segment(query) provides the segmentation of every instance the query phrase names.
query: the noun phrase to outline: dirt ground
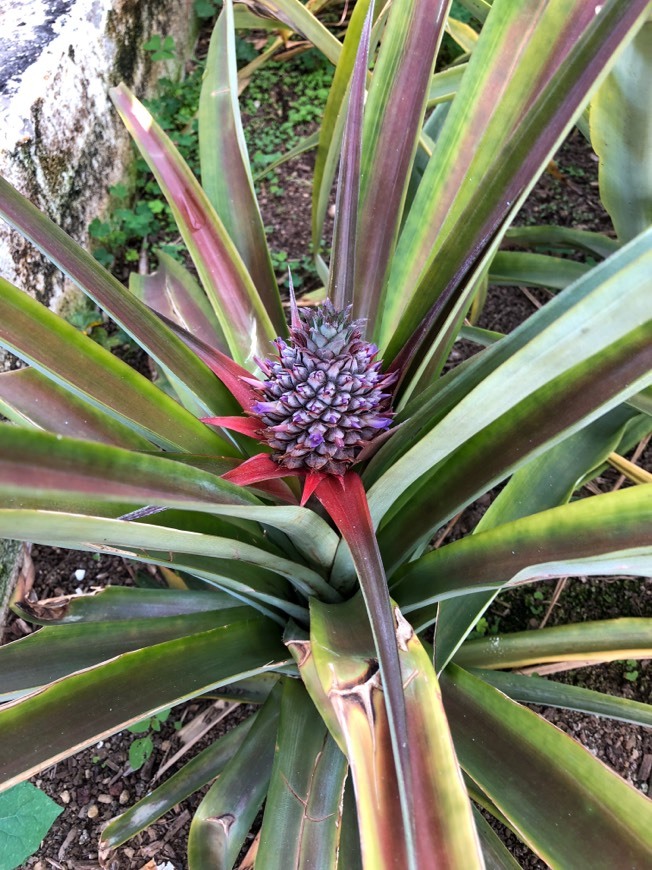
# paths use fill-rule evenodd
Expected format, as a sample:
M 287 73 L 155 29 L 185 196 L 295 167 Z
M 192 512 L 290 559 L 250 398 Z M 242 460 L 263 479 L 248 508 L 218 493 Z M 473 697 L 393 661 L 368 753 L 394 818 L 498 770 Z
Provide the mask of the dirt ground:
M 220 720 L 225 710 L 208 701 L 195 701 L 175 709 L 157 737 L 153 754 L 140 770 L 132 772 L 127 758 L 133 735 L 125 731 L 47 770 L 32 780 L 64 809 L 36 855 L 24 864 L 33 870 L 87 870 L 100 867 L 97 845 L 104 824 L 149 791 L 161 766 L 179 750 L 194 721 L 210 729 L 164 776 L 170 775 L 211 740 L 248 713 L 237 707 Z M 491 610 L 490 619 L 500 619 L 501 629 L 536 628 L 545 616 L 550 625 L 577 619 L 606 618 L 623 615 L 652 615 L 652 582 L 627 578 L 610 578 L 603 581 L 576 579 L 567 583 L 547 616 L 557 584 L 540 585 L 544 598 L 533 598 L 533 590 L 520 590 L 501 596 Z M 581 136 L 574 132 L 559 154 L 556 165 L 542 177 L 520 217 L 518 223 L 557 223 L 578 228 L 608 230 L 610 225 L 597 196 L 597 164 Z M 645 794 L 652 790 L 652 730 L 553 709 L 540 710 L 547 719 L 582 742 L 592 752 Z M 34 587 L 40 599 L 98 587 L 133 583 L 134 568 L 118 557 L 104 557 L 43 547 L 33 547 Z M 106 866 L 113 870 L 181 870 L 186 867 L 185 849 L 191 815 L 202 797 L 197 794 L 118 850 Z M 274 229 L 276 250 L 285 248 L 290 259 L 308 251 L 310 231 L 310 198 L 306 182 L 310 178 L 312 156 L 308 153 L 283 169 L 284 197 L 261 196 L 265 225 Z M 624 662 L 564 673 L 558 678 L 614 694 L 649 702 L 652 694 L 652 662 L 642 662 L 635 681 Z M 492 288 L 479 326 L 508 332 L 551 297 L 547 291 L 507 287 Z M 504 837 L 523 868 L 546 866 L 505 831 Z M 453 533 L 454 537 L 474 525 L 489 501 L 485 498 L 468 510 Z M 32 629 L 14 616 L 10 618 L 3 642 L 14 640 Z M 606 475 L 597 485 L 605 490 L 616 485 L 616 475 Z M 649 449 L 643 461 L 650 467 L 652 458 Z

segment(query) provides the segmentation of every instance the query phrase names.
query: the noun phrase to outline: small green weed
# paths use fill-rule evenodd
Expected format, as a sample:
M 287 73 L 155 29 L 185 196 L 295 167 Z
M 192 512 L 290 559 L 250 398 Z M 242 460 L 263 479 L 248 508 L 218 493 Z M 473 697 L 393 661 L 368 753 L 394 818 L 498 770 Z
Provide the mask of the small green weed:
M 162 723 L 166 722 L 169 717 L 171 710 L 167 709 L 149 718 L 130 726 L 127 730 L 134 734 L 145 734 L 145 736 L 134 739 L 129 748 L 129 763 L 132 770 L 135 771 L 139 770 L 152 755 L 154 749 L 153 734 L 160 731 Z
M 639 678 L 640 672 L 638 669 L 638 662 L 635 660 L 625 660 L 624 666 L 623 677 L 630 682 L 634 682 Z
M 211 19 L 218 13 L 221 6 L 218 0 L 195 0 L 194 7 L 195 16 L 200 19 Z
M 161 37 L 159 34 L 154 35 L 143 44 L 143 49 L 150 53 L 152 61 L 174 60 L 176 56 L 176 48 L 174 38 L 170 36 Z
M 106 349 L 112 351 L 129 343 L 131 339 L 122 329 L 111 327 L 110 332 L 107 328 L 107 322 L 104 318 L 101 311 L 91 302 L 85 298 L 83 303 L 76 307 L 67 317 L 68 321 L 79 330 L 87 335 Z
M 313 64 L 306 60 L 307 52 L 291 63 L 271 63 L 256 73 L 243 95 L 241 105 L 245 123 L 245 134 L 254 174 L 261 172 L 282 154 L 296 145 L 307 133 L 310 126 L 321 119 L 332 79 L 333 69 L 322 60 Z M 283 190 L 274 190 L 274 185 L 278 185 L 278 177 L 272 172 L 265 180 L 267 192 L 279 196 Z M 292 93 L 291 103 L 283 112 L 283 102 L 287 93 Z M 278 101 L 270 100 L 270 94 L 277 94 Z M 282 80 L 283 84 L 282 92 L 277 83 Z

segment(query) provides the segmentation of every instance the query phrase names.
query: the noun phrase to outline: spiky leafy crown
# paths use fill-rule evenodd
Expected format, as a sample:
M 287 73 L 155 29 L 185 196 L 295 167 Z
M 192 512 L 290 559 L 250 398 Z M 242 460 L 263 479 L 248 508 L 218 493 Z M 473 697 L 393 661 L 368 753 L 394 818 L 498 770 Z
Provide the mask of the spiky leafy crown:
M 378 348 L 362 338 L 363 321 L 351 321 L 350 308 L 339 312 L 327 301 L 314 310 L 294 310 L 289 342 L 276 338 L 277 359 L 256 360 L 267 379 L 259 388 L 263 400 L 255 403 L 251 409 L 267 426 L 260 434 L 273 448 L 272 458 L 286 468 L 311 470 L 343 475 L 365 445 L 390 426 L 392 417 L 389 405 L 391 394 L 382 391 L 396 380 L 395 374 L 382 374 L 380 362 L 374 362 Z

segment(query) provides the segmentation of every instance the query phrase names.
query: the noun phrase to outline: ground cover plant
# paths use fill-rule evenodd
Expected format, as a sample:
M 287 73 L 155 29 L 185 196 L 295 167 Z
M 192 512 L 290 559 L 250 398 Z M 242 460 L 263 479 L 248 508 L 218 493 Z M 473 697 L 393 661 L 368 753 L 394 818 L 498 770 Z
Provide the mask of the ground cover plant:
M 273 167 L 286 154 L 305 149 L 305 133 L 322 115 L 333 74 L 333 66 L 319 53 L 320 63 L 313 61 L 307 68 L 304 54 L 291 63 L 270 60 L 252 75 L 240 66 L 239 74 L 240 108 L 245 121 L 243 128 L 258 198 L 284 199 L 286 193 Z M 154 270 L 158 250 L 183 262 L 184 250 L 173 215 L 144 159 L 138 155 L 131 170 L 129 183 L 120 182 L 109 189 L 112 204 L 107 215 L 93 220 L 89 227 L 94 257 L 115 274 L 128 278 L 129 271 L 140 269 L 142 263 Z M 159 80 L 157 94 L 144 103 L 194 173 L 199 174 L 199 158 L 197 106 L 205 67 L 205 56 L 192 57 L 186 76 L 179 80 L 164 76 Z M 314 266 L 307 247 L 297 252 L 272 248 L 271 255 L 277 278 L 285 282 L 288 267 L 292 269 L 295 284 L 299 290 L 307 279 L 314 281 Z M 281 123 L 277 116 L 278 109 L 270 99 L 280 78 L 285 92 L 292 91 L 292 103 Z M 89 305 L 90 309 L 77 325 L 83 328 L 98 321 L 98 309 Z M 241 36 L 236 42 L 236 60 L 245 53 L 241 46 L 252 48 Z M 92 336 L 104 344 L 103 334 L 91 331 Z
M 81 747 L 193 697 L 215 692 L 261 704 L 259 711 L 105 829 L 104 856 L 187 794 L 214 779 L 189 832 L 190 867 L 232 866 L 258 809 L 266 801 L 256 860 L 260 866 L 514 866 L 476 806 L 502 821 L 551 866 L 645 866 L 652 853 L 650 802 L 520 701 L 554 704 L 650 725 L 651 707 L 513 671 L 545 662 L 634 660 L 651 655 L 651 619 L 614 620 L 468 639 L 498 588 L 573 573 L 650 575 L 650 487 L 643 472 L 627 468 L 637 485 L 612 494 L 572 500 L 577 487 L 650 431 L 651 335 L 647 105 L 639 71 L 650 61 L 646 3 L 572 4 L 541 0 L 468 4 L 484 22 L 467 63 L 433 74 L 449 4 L 403 0 L 388 13 L 358 2 L 342 46 L 297 4 L 273 4 L 337 64 L 320 134 L 315 175 L 313 241 L 319 251 L 331 180 L 341 157 L 332 255 L 317 259 L 329 300 L 317 309 L 292 308 L 288 331 L 257 209 L 238 116 L 231 8 L 227 3 L 215 31 L 199 104 L 201 189 L 153 119 L 124 87 L 113 98 L 167 197 L 200 279 L 163 254 L 157 274 L 133 279 L 132 295 L 6 184 L 0 185 L 0 212 L 38 244 L 157 361 L 162 377 L 154 385 L 6 282 L 0 286 L 0 340 L 32 366 L 0 378 L 5 412 L 26 425 L 0 427 L 0 535 L 119 554 L 166 568 L 170 589 L 114 589 L 57 602 L 18 602 L 16 609 L 43 629 L 0 650 L 5 706 L 0 712 L 0 770 L 6 788 Z M 598 84 L 590 111 L 591 136 L 602 161 L 602 190 L 619 238 L 542 226 L 513 229 L 509 243 L 588 251 L 597 266 L 550 255 L 497 251 L 523 198 Z M 508 337 L 479 331 L 466 319 L 480 309 L 487 277 L 523 281 L 524 273 L 561 292 Z M 471 536 L 429 551 L 429 541 L 449 519 L 500 481 L 508 481 Z M 460 334 L 486 348 L 442 376 L 452 343 Z

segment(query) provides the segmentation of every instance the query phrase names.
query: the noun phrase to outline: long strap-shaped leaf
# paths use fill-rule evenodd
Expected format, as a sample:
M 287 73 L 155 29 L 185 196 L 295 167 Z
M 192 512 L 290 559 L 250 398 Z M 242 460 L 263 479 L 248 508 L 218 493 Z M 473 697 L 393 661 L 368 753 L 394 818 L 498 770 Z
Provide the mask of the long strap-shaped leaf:
M 385 360 L 392 360 L 418 328 L 420 341 L 426 346 L 439 318 L 434 302 L 443 294 L 450 294 L 468 276 L 482 248 L 502 227 L 513 205 L 539 175 L 594 83 L 604 71 L 615 51 L 639 24 L 647 6 L 646 0 L 608 0 L 597 7 L 580 0 L 495 0 L 477 44 L 403 230 L 389 283 L 378 342 Z
M 392 758 L 389 722 L 383 697 L 387 688 L 379 677 L 373 640 L 363 602 L 357 597 L 343 605 L 329 606 L 314 602 L 311 608 L 311 633 L 310 650 L 323 693 L 314 693 L 311 680 L 309 686 L 319 710 L 330 707 L 337 720 L 336 734 L 343 742 L 354 779 L 364 867 L 373 868 L 473 868 L 482 866 L 475 829 L 444 713 L 436 677 L 429 656 L 410 627 L 395 608 L 403 690 L 405 694 L 407 739 L 414 766 L 410 798 L 415 830 L 413 844 L 405 836 L 404 825 L 399 824 L 399 787 Z M 331 713 L 324 717 L 329 723 Z
M 510 252 L 498 252 L 493 259 L 489 271 L 489 282 L 505 286 L 516 285 L 540 286 L 553 290 L 563 289 L 587 273 L 591 267 L 587 264 L 541 254 Z
M 522 867 L 516 860 L 503 842 L 479 810 L 477 806 L 473 805 L 473 814 L 481 845 L 483 856 L 487 870 L 518 870 Z
M 652 704 L 643 703 L 622 697 L 617 697 L 578 686 L 572 685 L 533 675 L 527 676 L 513 672 L 491 671 L 470 671 L 516 701 L 563 708 L 613 719 L 636 725 L 652 727 Z
M 204 510 L 217 509 L 218 505 L 261 505 L 260 500 L 246 490 L 231 484 L 214 474 L 156 455 L 140 453 L 118 447 L 59 436 L 49 433 L 4 426 L 0 428 L 0 492 L 20 503 L 21 495 L 69 494 L 73 505 L 75 496 L 92 495 L 97 502 L 131 503 L 135 505 L 160 504 L 165 506 Z M 221 465 L 217 458 L 216 471 L 223 474 L 231 465 Z
M 650 108 L 647 88 L 652 72 L 652 20 L 648 20 L 619 57 L 613 69 L 592 99 L 590 107 L 590 122 L 591 142 L 600 160 L 599 182 L 601 199 L 610 215 L 620 241 L 628 241 L 652 223 L 652 112 Z
M 251 609 L 243 606 L 224 610 L 154 618 L 137 618 L 55 626 L 49 626 L 22 639 L 0 647 L 0 699 L 5 700 L 34 690 L 74 673 L 109 660 L 121 654 L 212 629 L 255 616 Z
M 231 868 L 234 863 L 266 794 L 271 775 L 279 721 L 281 694 L 280 687 L 276 687 L 263 706 L 240 747 L 202 801 L 192 821 L 188 843 L 188 858 L 190 870 L 207 870 L 211 868 Z
M 443 35 L 444 24 L 450 4 L 449 0 L 400 0 L 392 5 L 375 68 L 365 111 L 361 173 L 360 208 L 354 313 L 356 317 L 368 318 L 373 325 L 382 304 L 381 298 L 402 217 L 402 208 L 424 112 L 438 46 Z
M 137 300 L 87 252 L 79 246 L 62 230 L 0 177 L 0 215 L 33 243 L 150 354 L 154 360 L 175 372 L 178 378 L 197 396 L 209 413 L 224 412 L 233 407 L 233 402 L 228 393 L 186 347 L 160 321 L 155 314 Z
M 613 256 L 561 293 L 494 346 L 468 360 L 447 374 L 400 410 L 395 421 L 401 425 L 390 440 L 380 449 L 363 476 L 368 488 L 377 481 L 380 474 L 395 464 L 399 458 L 469 394 L 501 366 L 512 358 L 529 343 L 538 341 L 545 330 L 574 307 L 581 304 L 591 307 L 591 303 L 584 300 L 602 283 L 611 282 L 610 294 L 619 295 L 621 285 L 631 283 L 631 289 L 635 294 L 640 280 L 646 285 L 648 267 L 643 264 L 652 249 L 652 233 L 648 232 L 640 235 L 627 250 L 617 253 L 617 247 Z M 596 308 L 599 312 L 606 303 L 601 301 Z M 584 316 L 579 315 L 577 330 Z M 641 289 L 644 295 L 648 289 Z
M 556 226 L 535 225 L 514 227 L 508 230 L 505 236 L 509 243 L 533 249 L 537 247 L 548 249 L 576 249 L 601 258 L 609 256 L 617 250 L 619 246 L 618 241 L 596 232 Z
M 627 405 L 618 407 L 528 463 L 515 473 L 484 515 L 475 530 L 476 534 L 512 521 L 568 502 L 581 479 L 605 462 L 607 457 L 630 432 L 637 441 L 646 435 L 637 431 L 642 417 Z M 495 593 L 491 591 L 468 594 L 439 603 L 440 618 L 435 640 L 435 656 L 437 668 L 442 668 L 493 599 Z M 648 416 L 646 430 L 652 422 Z
M 511 634 L 467 641 L 456 653 L 455 660 L 460 665 L 491 669 L 521 667 L 549 662 L 592 662 L 611 661 L 630 658 L 649 658 L 652 654 L 652 618 L 631 617 L 548 627 L 535 631 L 516 632 Z
M 224 5 L 213 31 L 201 90 L 198 117 L 199 147 L 202 186 L 244 262 L 269 316 L 277 335 L 285 335 L 286 325 L 260 213 L 254 191 L 252 176 L 240 117 L 232 1 L 228 0 Z
M 233 539 L 178 530 L 162 526 L 55 512 L 26 510 L 20 511 L 0 510 L 0 536 L 73 548 L 118 551 L 122 548 L 151 551 L 179 553 L 238 561 L 260 567 L 284 576 L 306 597 L 317 595 L 328 601 L 336 601 L 341 596 L 313 569 L 254 546 Z
M 362 0 L 356 3 L 347 26 L 347 31 L 328 95 L 318 134 L 315 162 L 312 184 L 312 233 L 313 251 L 318 252 L 322 245 L 322 237 L 332 184 L 340 154 L 340 146 L 346 111 L 346 96 L 356 60 L 360 38 L 370 5 L 370 0 Z
M 7 705 L 0 710 L 0 786 L 3 790 L 77 751 L 166 708 L 248 675 L 273 669 L 285 663 L 287 656 L 275 624 L 265 619 L 255 619 L 223 627 L 122 655 L 111 661 L 54 683 L 36 694 Z
M 336 65 L 341 51 L 341 44 L 337 39 L 300 0 L 243 0 L 246 5 L 250 5 L 257 11 L 268 14 L 273 18 L 285 24 L 303 36 L 315 46 L 332 63 Z
M 226 592 L 239 601 L 254 608 L 283 628 L 289 617 L 303 621 L 308 618 L 308 609 L 292 601 L 288 583 L 279 575 L 268 569 L 250 564 L 246 571 L 242 571 L 242 563 L 236 559 L 225 559 L 146 549 L 121 547 L 114 549 L 100 545 L 78 544 L 69 548 L 105 552 L 116 552 L 135 561 L 170 569 L 176 573 L 183 572 L 200 579 L 213 588 Z
M 389 570 L 420 541 L 424 541 L 433 529 L 524 461 L 574 431 L 649 384 L 652 374 L 652 321 L 648 297 L 652 282 L 652 230 L 644 233 L 569 289 L 567 298 L 579 300 L 567 310 L 564 292 L 540 312 L 549 325 L 468 393 L 434 428 L 388 470 L 369 491 L 369 506 L 376 523 L 386 514 L 387 534 L 378 536 Z M 554 320 L 557 302 L 564 313 Z M 498 356 L 509 347 L 495 346 Z
M 141 831 L 148 827 L 168 811 L 204 786 L 221 773 L 225 766 L 237 752 L 254 721 L 255 713 L 247 719 L 237 725 L 201 752 L 163 783 L 107 825 L 102 832 L 99 849 L 100 860 L 107 859 L 109 851 L 121 845 Z
M 366 607 L 381 675 L 395 767 L 407 858 L 410 868 L 415 868 L 417 829 L 413 813 L 412 796 L 417 773 L 413 766 L 407 732 L 407 716 L 403 691 L 394 617 L 384 570 L 372 524 L 365 491 L 359 476 L 353 471 L 342 477 L 324 476 L 315 490 L 315 495 L 322 503 L 350 548 Z
M 223 352 L 227 350 L 225 339 L 216 316 L 203 290 L 193 275 L 182 265 L 173 258 L 161 251 L 157 251 L 158 269 L 147 276 L 131 272 L 129 286 L 131 291 L 149 307 L 165 318 L 171 319 L 204 343 Z
M 24 599 L 11 605 L 28 621 L 40 625 L 56 625 L 70 623 L 78 624 L 128 619 L 167 617 L 213 610 L 221 610 L 238 606 L 239 602 L 231 596 L 211 589 L 192 590 L 184 589 L 107 586 L 97 592 L 45 599 L 34 603 Z
M 147 439 L 168 449 L 195 452 L 211 452 L 225 455 L 234 454 L 234 448 L 200 422 L 143 376 L 19 289 L 0 278 L 0 344 L 30 363 L 46 377 L 123 423 Z
M 406 613 L 456 591 L 529 582 L 533 579 L 573 574 L 628 573 L 652 575 L 652 484 L 647 484 L 570 503 L 469 536 L 433 551 L 406 565 L 397 575 L 391 591 Z
M 0 493 L 16 505 L 50 507 L 54 497 L 58 509 L 81 510 L 81 501 L 90 499 L 89 505 L 155 505 L 199 511 L 270 525 L 286 533 L 298 548 L 315 563 L 329 569 L 340 539 L 321 517 L 306 508 L 265 505 L 245 488 L 231 483 L 218 476 L 231 469 L 232 465 L 217 458 L 213 460 L 214 474 L 178 461 L 39 432 L 31 432 L 7 426 L 0 428 Z M 249 529 L 262 543 L 265 536 L 250 525 Z
M 343 795 L 348 769 L 347 761 L 332 737 L 301 682 L 287 679 L 284 683 L 276 751 L 256 860 L 260 866 L 273 870 L 298 870 L 305 867 L 336 870 L 342 825 Z
M 14 422 L 63 435 L 90 440 L 132 449 L 151 450 L 152 445 L 150 441 L 126 425 L 57 384 L 32 367 L 16 370 L 0 374 L 0 411 Z
M 275 330 L 240 255 L 203 190 L 169 138 L 151 117 L 145 108 L 123 84 L 111 91 L 112 99 L 131 134 L 156 177 L 170 206 L 209 299 L 214 308 L 232 353 L 239 362 L 253 366 L 253 356 L 267 353 L 269 343 L 275 336 Z
M 373 10 L 373 3 L 369 9 L 362 32 L 351 81 L 340 163 L 332 253 L 329 274 L 328 297 L 339 311 L 353 304 L 354 297 L 358 222 L 358 209 L 360 186 L 360 167 L 363 112 L 365 100 L 365 86 Z
M 503 694 L 457 667 L 449 666 L 441 679 L 444 701 L 462 766 L 506 815 L 525 842 L 552 868 L 591 867 L 597 870 L 612 870 L 616 867 L 648 867 L 652 851 L 652 802 L 626 783 L 572 739 L 533 712 L 506 698 Z

